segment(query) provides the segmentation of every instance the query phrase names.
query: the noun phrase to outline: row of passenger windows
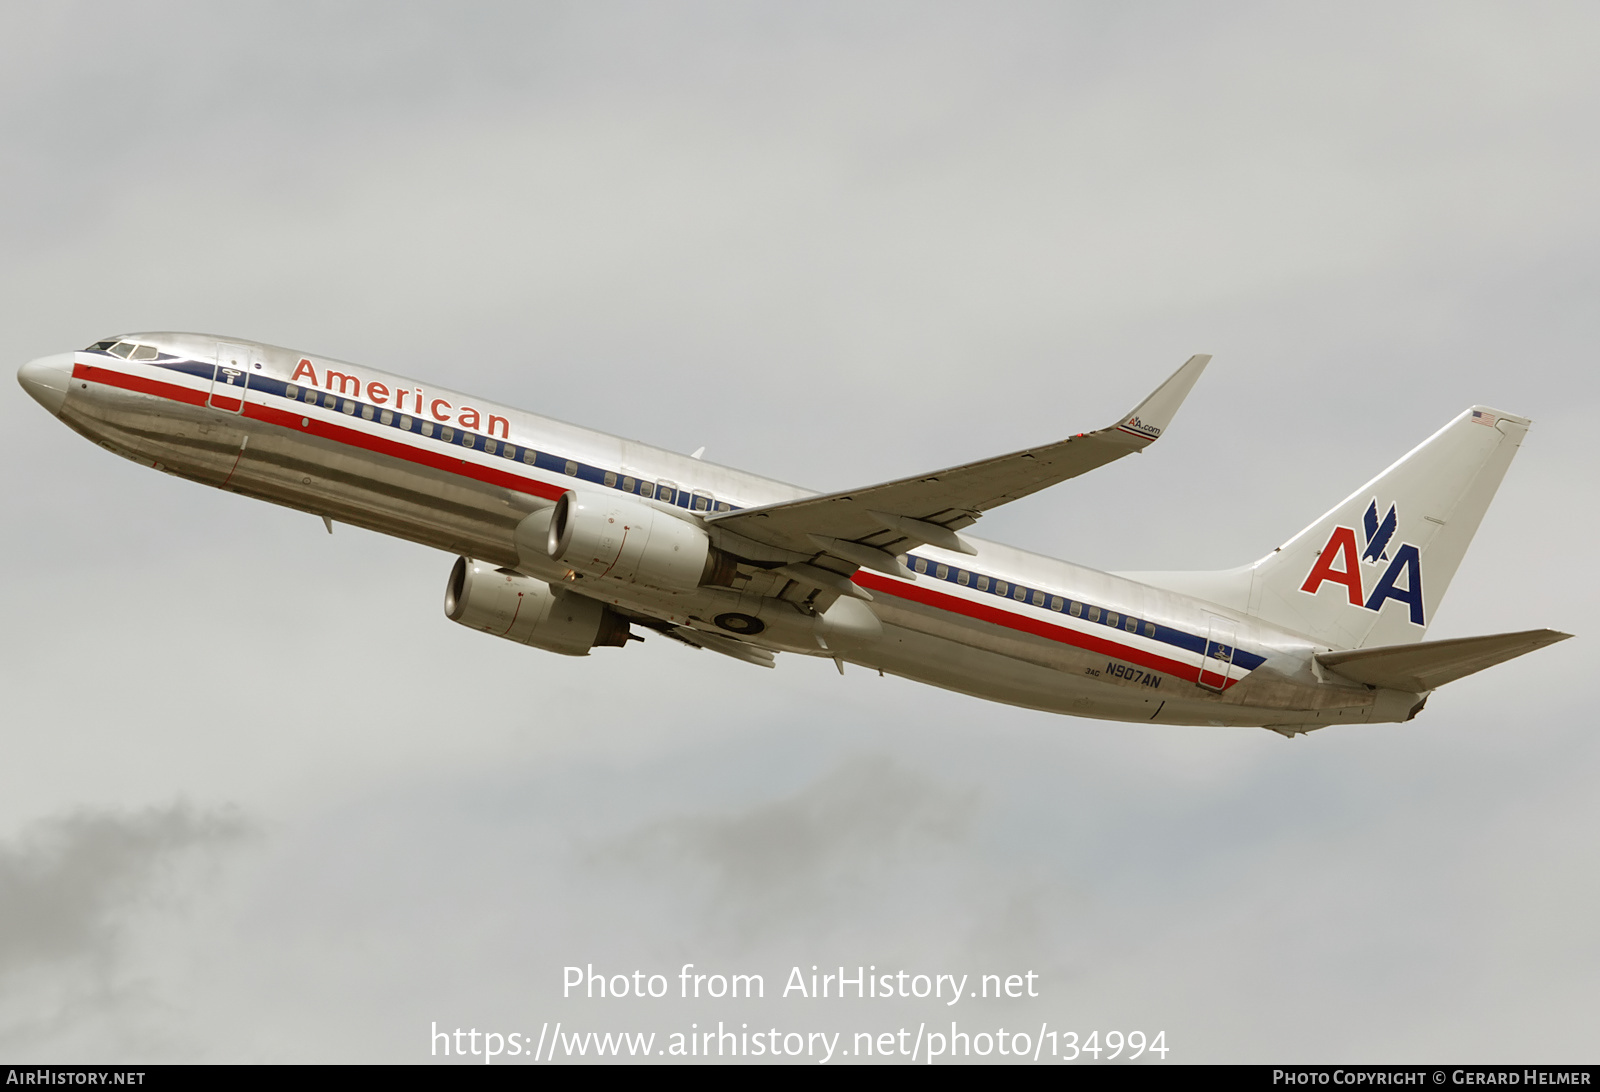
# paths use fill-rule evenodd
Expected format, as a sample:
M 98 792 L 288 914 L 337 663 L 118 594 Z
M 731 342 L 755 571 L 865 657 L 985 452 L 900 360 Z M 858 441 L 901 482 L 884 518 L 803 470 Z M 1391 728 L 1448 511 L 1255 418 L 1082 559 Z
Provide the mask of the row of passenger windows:
M 932 574 L 938 579 L 972 587 L 979 591 L 1028 603 L 1104 625 L 1153 638 L 1156 634 L 1156 627 L 1153 623 L 1077 601 L 1068 599 L 966 570 L 928 561 L 923 558 L 914 558 L 911 567 L 918 574 Z
M 602 482 L 606 487 L 650 497 L 653 493 L 656 498 L 674 504 L 681 494 L 672 486 L 667 484 L 657 485 L 648 481 L 610 471 L 603 471 Z M 733 507 L 729 502 L 715 500 L 711 495 L 701 491 L 691 491 L 689 498 L 689 507 L 696 511 L 705 512 L 709 511 L 724 512 L 731 511 Z M 578 475 L 578 464 L 568 460 L 565 472 L 571 475 Z
M 509 442 L 425 420 L 311 388 L 302 389 L 297 384 L 285 384 L 285 396 L 292 400 L 303 400 L 306 404 L 322 406 L 386 426 L 396 425 L 402 430 L 440 439 L 444 443 L 459 443 L 464 447 L 522 462 L 530 467 L 539 465 L 539 454 L 535 449 L 517 446 Z M 605 471 L 601 480 L 606 487 L 672 504 L 680 498 L 675 486 Z M 716 500 L 707 493 L 696 491 L 690 494 L 690 506 L 697 511 L 731 512 L 731 503 Z M 574 478 L 580 476 L 580 464 L 574 460 L 561 461 L 547 455 L 546 464 Z

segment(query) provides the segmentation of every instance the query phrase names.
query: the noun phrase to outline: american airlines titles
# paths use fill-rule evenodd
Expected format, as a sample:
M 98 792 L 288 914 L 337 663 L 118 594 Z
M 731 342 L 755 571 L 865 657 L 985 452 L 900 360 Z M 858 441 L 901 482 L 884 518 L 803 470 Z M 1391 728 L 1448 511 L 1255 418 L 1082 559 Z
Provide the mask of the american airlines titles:
M 379 406 L 391 406 L 399 412 L 408 412 L 420 418 L 431 418 L 437 422 L 454 423 L 465 429 L 480 430 L 503 439 L 509 439 L 509 424 L 505 417 L 487 414 L 487 425 L 483 424 L 485 415 L 475 408 L 467 405 L 456 407 L 444 398 L 430 398 L 421 386 L 407 389 L 393 388 L 380 381 L 363 381 L 358 376 L 325 367 L 320 383 L 316 368 L 309 359 L 301 358 L 290 379 L 294 383 L 306 381 L 308 385 L 353 398 L 363 399 Z

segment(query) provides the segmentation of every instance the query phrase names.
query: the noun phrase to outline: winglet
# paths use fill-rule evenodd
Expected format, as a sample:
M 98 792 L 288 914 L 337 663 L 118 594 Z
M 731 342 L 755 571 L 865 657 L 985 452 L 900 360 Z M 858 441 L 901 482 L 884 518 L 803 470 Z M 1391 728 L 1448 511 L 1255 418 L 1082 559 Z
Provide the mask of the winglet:
M 1151 442 L 1157 439 L 1168 426 L 1211 358 L 1209 354 L 1194 355 L 1141 403 L 1114 427 L 1119 430 Z

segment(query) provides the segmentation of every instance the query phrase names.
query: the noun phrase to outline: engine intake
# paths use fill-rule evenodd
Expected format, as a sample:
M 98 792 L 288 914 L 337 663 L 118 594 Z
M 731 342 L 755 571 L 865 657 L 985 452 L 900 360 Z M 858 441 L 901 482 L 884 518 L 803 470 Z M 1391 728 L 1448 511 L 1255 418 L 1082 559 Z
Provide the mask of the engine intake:
M 704 526 L 626 496 L 568 491 L 557 502 L 549 524 L 547 551 L 552 560 L 581 572 L 670 590 L 689 591 L 704 585 L 730 586 L 738 572 L 735 559 L 712 546 Z
M 447 616 L 457 623 L 523 644 L 566 655 L 585 656 L 594 646 L 625 646 L 631 635 L 627 621 L 602 603 L 570 591 L 553 589 L 548 583 L 505 569 L 495 569 L 481 562 L 459 556 L 448 580 L 444 605 Z

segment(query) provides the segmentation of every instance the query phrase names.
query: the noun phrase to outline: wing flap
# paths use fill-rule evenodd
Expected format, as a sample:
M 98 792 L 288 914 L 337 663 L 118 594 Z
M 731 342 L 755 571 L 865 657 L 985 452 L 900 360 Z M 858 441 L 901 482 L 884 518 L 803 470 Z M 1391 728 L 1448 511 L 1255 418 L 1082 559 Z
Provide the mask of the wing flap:
M 1351 680 L 1374 686 L 1421 693 L 1565 639 L 1572 635 L 1547 629 L 1443 640 L 1318 654 L 1316 658 L 1322 665 Z
M 775 654 L 769 650 L 750 645 L 732 638 L 700 631 L 687 627 L 678 626 L 661 631 L 663 635 L 693 647 L 718 653 L 754 665 L 769 668 L 775 667 Z

